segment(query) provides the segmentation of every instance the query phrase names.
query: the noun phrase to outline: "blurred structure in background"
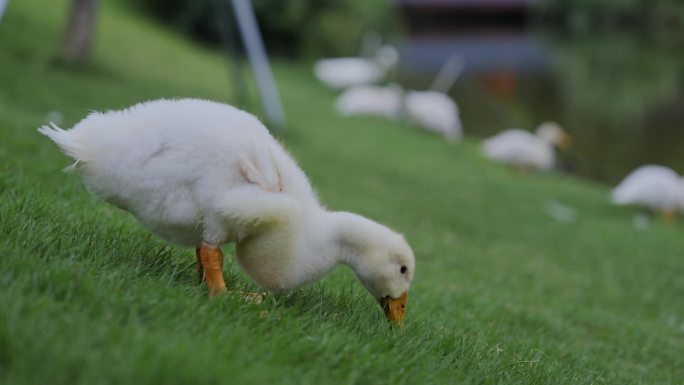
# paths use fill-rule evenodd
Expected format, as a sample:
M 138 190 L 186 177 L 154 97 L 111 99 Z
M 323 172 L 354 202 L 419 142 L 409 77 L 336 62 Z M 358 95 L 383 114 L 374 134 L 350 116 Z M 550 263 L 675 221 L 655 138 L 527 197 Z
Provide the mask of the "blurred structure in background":
M 348 56 L 357 54 L 360 40 L 370 29 L 384 36 L 395 34 L 398 26 L 389 1 L 345 0 L 336 1 L 304 0 L 274 2 L 270 0 L 251 0 L 265 43 L 270 53 L 288 57 L 301 57 Z M 171 24 L 197 39 L 207 43 L 219 44 L 221 33 L 214 20 L 215 0 L 126 0 L 159 19 Z
M 519 74 L 542 72 L 549 69 L 549 54 L 544 46 L 532 39 L 527 32 L 530 26 L 533 0 L 397 0 L 395 3 L 405 17 L 408 35 L 404 41 L 405 68 L 407 72 L 421 74 L 434 74 L 450 56 L 457 54 L 466 64 L 464 70 L 471 75 L 476 74 L 490 91 L 501 97 L 511 98 L 515 93 Z
M 250 0 L 231 0 L 235 14 L 236 21 L 241 33 L 243 45 L 246 49 L 260 95 L 265 114 L 270 125 L 274 129 L 280 131 L 284 130 L 286 123 L 285 116 L 271 68 L 268 59 Z
M 68 62 L 83 62 L 89 59 L 93 43 L 93 39 L 97 18 L 97 13 L 99 5 L 99 0 L 72 0 L 68 18 L 68 22 L 63 41 L 61 52 L 62 59 Z
M 0 22 L 1 22 L 7 7 L 9 0 L 0 0 Z

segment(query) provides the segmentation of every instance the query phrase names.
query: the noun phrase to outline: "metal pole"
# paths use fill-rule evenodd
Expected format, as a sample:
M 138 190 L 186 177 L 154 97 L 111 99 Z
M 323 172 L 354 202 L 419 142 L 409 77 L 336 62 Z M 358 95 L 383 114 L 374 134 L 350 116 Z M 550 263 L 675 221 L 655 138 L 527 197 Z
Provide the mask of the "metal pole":
M 221 41 L 225 52 L 229 62 L 229 74 L 234 91 L 233 103 L 240 108 L 246 108 L 249 102 L 249 97 L 248 88 L 242 67 L 243 57 L 241 50 L 239 38 L 236 27 L 234 13 L 231 7 L 225 2 L 221 0 L 214 0 L 215 20 L 221 36 Z
M 0 21 L 1 21 L 4 14 L 9 3 L 9 0 L 0 0 Z
M 268 60 L 250 0 L 231 0 L 235 13 L 240 31 L 248 56 L 251 65 L 253 69 L 258 90 L 261 96 L 263 105 L 268 121 L 278 130 L 283 130 L 286 123 L 282 106 L 272 72 Z
M 448 93 L 465 68 L 465 59 L 462 55 L 452 54 L 447 59 L 435 78 L 430 88 L 431 90 L 444 93 Z

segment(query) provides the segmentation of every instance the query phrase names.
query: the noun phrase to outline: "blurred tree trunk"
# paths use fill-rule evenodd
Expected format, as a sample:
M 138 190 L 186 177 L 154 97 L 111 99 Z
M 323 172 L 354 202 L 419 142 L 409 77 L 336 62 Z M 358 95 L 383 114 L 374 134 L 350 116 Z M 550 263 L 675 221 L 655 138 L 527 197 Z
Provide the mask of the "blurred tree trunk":
M 61 53 L 62 59 L 71 62 L 82 62 L 88 60 L 90 55 L 99 4 L 99 0 L 72 0 L 67 27 L 64 37 Z

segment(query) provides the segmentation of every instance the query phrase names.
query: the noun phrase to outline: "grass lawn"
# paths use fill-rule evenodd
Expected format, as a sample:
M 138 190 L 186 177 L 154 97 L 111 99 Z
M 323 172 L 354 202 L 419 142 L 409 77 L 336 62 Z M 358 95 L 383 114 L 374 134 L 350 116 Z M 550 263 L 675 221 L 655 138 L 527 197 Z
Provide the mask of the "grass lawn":
M 60 173 L 69 162 L 53 144 L 36 132 L 50 111 L 60 111 L 68 128 L 91 110 L 117 108 L 158 97 L 204 97 L 229 102 L 231 97 L 226 64 L 221 55 L 197 47 L 108 0 L 104 3 L 93 64 L 80 70 L 54 63 L 65 16 L 66 1 L 13 0 L 0 27 L 0 384 L 14 384 L 335 383 L 440 384 L 682 384 L 684 380 L 684 226 L 655 223 L 644 231 L 633 227 L 634 210 L 607 204 L 607 187 L 557 175 L 522 177 L 480 158 L 475 140 L 453 145 L 407 128 L 375 119 L 339 119 L 333 112 L 334 93 L 312 80 L 308 65 L 277 61 L 275 70 L 291 127 L 283 141 L 310 176 L 324 203 L 334 209 L 359 212 L 405 233 L 417 256 L 417 272 L 410 298 L 405 329 L 390 331 L 376 303 L 346 268 L 339 268 L 321 282 L 254 305 L 233 297 L 207 300 L 205 288 L 194 284 L 194 251 L 167 245 L 141 228 L 131 216 L 91 197 L 76 176 Z M 225 273 L 230 287 L 246 290 L 257 289 L 230 258 Z M 546 212 L 550 201 L 574 207 L 578 217 L 571 223 L 553 220 Z

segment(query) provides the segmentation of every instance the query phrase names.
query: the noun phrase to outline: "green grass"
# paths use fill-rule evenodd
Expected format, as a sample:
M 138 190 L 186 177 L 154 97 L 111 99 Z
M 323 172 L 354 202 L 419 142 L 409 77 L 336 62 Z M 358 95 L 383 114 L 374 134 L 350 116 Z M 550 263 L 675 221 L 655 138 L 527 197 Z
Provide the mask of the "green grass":
M 304 65 L 277 61 L 275 68 L 291 127 L 283 140 L 310 176 L 325 203 L 333 209 L 354 211 L 385 223 L 406 234 L 417 255 L 417 273 L 411 293 L 406 328 L 390 331 L 375 303 L 346 268 L 340 268 L 321 282 L 254 306 L 233 297 L 207 300 L 205 288 L 194 284 L 194 251 L 169 246 L 139 227 L 131 216 L 90 197 L 76 176 L 59 172 L 69 162 L 54 145 L 34 131 L 52 110 L 63 112 L 67 128 L 92 109 L 120 108 L 150 98 L 189 96 L 231 101 L 226 64 L 219 54 L 206 51 L 108 1 L 104 4 L 93 65 L 77 69 L 54 62 L 65 13 L 65 1 L 13 0 L 0 27 L 0 383 L 5 384 L 341 383 L 434 384 L 455 383 L 498 384 L 681 384 L 684 378 L 684 227 L 656 224 L 641 232 L 631 224 L 636 211 L 607 204 L 607 187 L 557 175 L 522 178 L 478 156 L 478 142 L 468 140 L 456 145 L 377 119 L 339 119 L 333 112 L 334 94 L 316 83 Z M 552 220 L 545 211 L 550 200 L 576 208 L 578 219 L 571 224 Z M 225 272 L 230 286 L 245 290 L 257 289 L 230 258 Z

